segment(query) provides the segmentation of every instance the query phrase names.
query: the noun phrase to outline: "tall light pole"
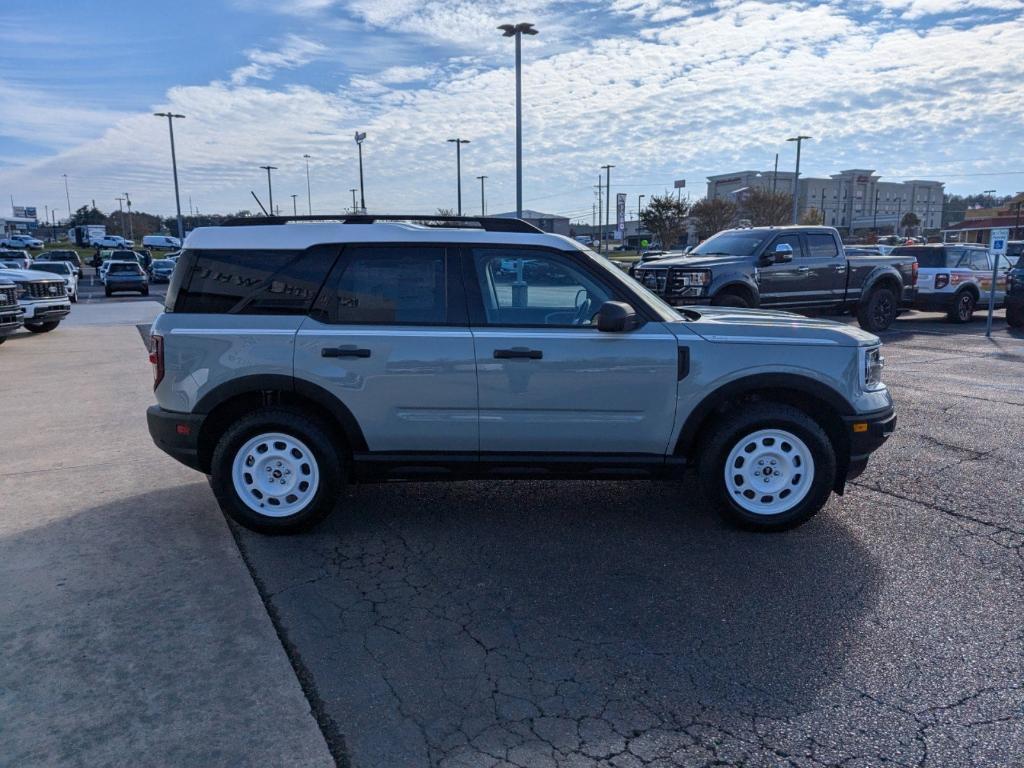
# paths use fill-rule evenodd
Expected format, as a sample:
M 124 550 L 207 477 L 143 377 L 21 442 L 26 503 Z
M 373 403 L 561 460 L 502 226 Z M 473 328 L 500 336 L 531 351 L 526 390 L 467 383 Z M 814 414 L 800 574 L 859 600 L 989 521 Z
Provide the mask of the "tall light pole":
M 126 231 L 125 225 L 124 214 L 122 205 L 124 198 L 120 196 L 115 198 L 119 204 L 119 213 L 120 225 L 122 236 Z
M 133 225 L 131 206 L 132 206 L 131 200 L 128 192 L 124 192 L 124 196 L 128 210 L 129 240 L 134 242 Z
M 447 142 L 455 144 L 456 148 L 457 170 L 457 215 L 462 216 L 461 178 L 461 145 L 470 143 L 470 141 L 456 137 L 447 140 Z
M 268 192 L 270 215 L 275 215 L 275 211 L 273 201 L 272 192 L 271 171 L 278 168 L 270 165 L 266 165 L 259 168 L 266 170 L 268 183 Z
M 311 157 L 309 154 L 304 154 L 303 157 L 305 161 L 305 165 L 307 181 L 307 195 L 308 211 L 309 215 L 312 215 L 311 200 L 309 162 L 308 162 Z
M 179 188 L 178 178 L 176 166 L 176 158 L 173 128 L 173 119 L 184 119 L 186 115 L 167 112 L 154 113 L 154 115 L 160 117 L 166 117 L 168 121 L 172 161 L 172 166 L 175 190 L 178 231 L 178 238 L 183 241 L 184 235 L 183 219 L 181 212 Z
M 605 196 L 605 227 L 610 229 L 610 170 L 616 166 L 608 164 L 600 167 L 606 171 Z M 608 248 L 604 235 L 602 231 L 602 241 L 604 252 L 608 253 Z
M 503 37 L 515 37 L 516 103 L 516 182 L 517 218 L 522 218 L 522 121 L 521 98 L 521 40 L 523 34 L 532 35 L 538 34 L 532 23 L 519 23 L 517 24 L 505 24 L 497 27 L 503 31 Z
M 481 197 L 481 216 L 486 216 L 485 191 L 485 179 L 488 177 L 485 175 L 475 177 L 480 181 Z
M 72 215 L 69 192 L 68 182 L 68 178 L 67 174 L 62 174 L 64 180 L 66 195 L 67 202 L 69 215 L 69 222 Z
M 297 195 L 295 194 L 291 194 L 290 197 L 292 198 L 293 202 L 293 215 L 297 217 Z
M 351 188 L 350 191 L 352 194 L 352 212 L 355 213 L 358 211 L 357 206 L 356 196 L 357 188 Z
M 363 169 L 363 165 L 361 148 L 363 140 L 366 138 L 366 132 L 355 131 L 355 141 L 357 145 L 359 161 L 359 180 L 360 206 L 361 212 L 365 214 L 366 210 L 364 190 Z
M 795 172 L 793 183 L 793 189 L 792 224 L 798 224 L 798 201 L 800 162 L 802 141 L 811 139 L 813 137 L 802 135 L 785 139 L 788 141 L 795 141 L 797 145 Z

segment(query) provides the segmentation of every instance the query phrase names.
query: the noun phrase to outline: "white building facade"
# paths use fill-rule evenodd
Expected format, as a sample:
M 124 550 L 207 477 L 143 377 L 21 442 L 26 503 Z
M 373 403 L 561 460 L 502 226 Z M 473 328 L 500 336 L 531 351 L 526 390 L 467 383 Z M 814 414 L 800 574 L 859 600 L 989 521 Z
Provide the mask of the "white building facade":
M 914 212 L 926 230 L 937 230 L 941 227 L 944 198 L 944 182 L 928 180 L 910 180 L 903 182 L 885 182 L 871 169 L 848 169 L 826 178 L 801 176 L 799 182 L 798 205 L 801 216 L 812 209 L 824 211 L 824 223 L 851 234 L 858 230 L 894 230 L 907 212 Z M 782 172 L 747 170 L 708 177 L 708 198 L 742 199 L 743 192 L 750 189 L 774 190 L 788 194 L 792 192 L 794 172 Z

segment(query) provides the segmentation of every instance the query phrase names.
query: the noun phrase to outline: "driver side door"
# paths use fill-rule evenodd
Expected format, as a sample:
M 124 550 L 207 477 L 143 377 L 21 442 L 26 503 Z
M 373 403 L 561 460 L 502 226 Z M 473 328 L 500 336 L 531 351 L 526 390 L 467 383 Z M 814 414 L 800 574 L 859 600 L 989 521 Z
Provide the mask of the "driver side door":
M 677 339 L 661 322 L 650 320 L 635 330 L 624 332 L 599 332 L 593 318 L 605 300 L 629 301 L 580 257 L 540 248 L 478 246 L 464 250 L 465 278 L 477 367 L 481 453 L 664 454 L 669 441 L 675 413 L 679 353 Z

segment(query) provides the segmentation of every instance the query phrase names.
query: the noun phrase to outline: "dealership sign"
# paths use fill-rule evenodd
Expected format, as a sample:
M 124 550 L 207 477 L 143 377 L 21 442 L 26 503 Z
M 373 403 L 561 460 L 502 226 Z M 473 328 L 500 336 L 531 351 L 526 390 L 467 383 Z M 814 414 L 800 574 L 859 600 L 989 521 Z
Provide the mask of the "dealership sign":
M 16 218 L 22 218 L 37 219 L 37 208 L 33 206 L 13 206 L 13 216 Z
M 625 227 L 626 193 L 618 193 L 616 201 L 617 224 L 616 225 L 615 239 L 621 240 L 624 237 Z

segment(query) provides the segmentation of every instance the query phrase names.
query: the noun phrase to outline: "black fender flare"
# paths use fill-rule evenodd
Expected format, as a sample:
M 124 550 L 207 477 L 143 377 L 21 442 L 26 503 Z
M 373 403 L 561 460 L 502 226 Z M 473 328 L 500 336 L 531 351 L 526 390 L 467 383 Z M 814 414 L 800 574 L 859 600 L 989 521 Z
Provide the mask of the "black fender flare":
M 900 299 L 904 283 L 901 273 L 894 266 L 879 266 L 869 273 L 863 284 L 859 301 L 863 302 L 880 282 L 884 280 L 891 280 L 897 284 L 896 294 L 896 298 Z
M 711 285 L 709 286 L 708 293 L 709 298 L 712 299 L 719 294 L 732 288 L 740 288 L 752 297 L 752 306 L 755 307 L 759 306 L 760 300 L 759 288 L 752 276 L 734 273 L 731 273 L 717 279 L 713 276 Z

